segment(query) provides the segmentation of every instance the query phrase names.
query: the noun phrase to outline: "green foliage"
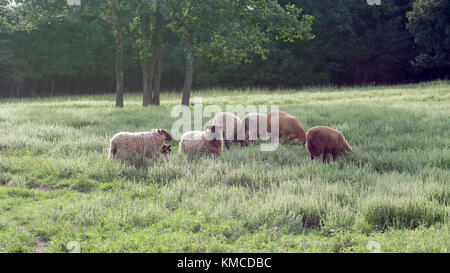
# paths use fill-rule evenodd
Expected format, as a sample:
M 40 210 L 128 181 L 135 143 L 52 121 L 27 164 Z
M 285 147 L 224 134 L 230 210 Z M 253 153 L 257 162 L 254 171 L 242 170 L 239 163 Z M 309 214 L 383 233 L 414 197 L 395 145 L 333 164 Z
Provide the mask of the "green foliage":
M 266 60 L 261 60 L 260 56 L 254 56 L 250 64 L 231 65 L 226 62 L 222 62 L 218 65 L 208 63 L 205 59 L 197 69 L 199 75 L 195 75 L 197 85 L 212 86 L 219 82 L 227 86 L 246 86 L 259 85 L 276 87 L 314 85 L 325 85 L 331 82 L 342 84 L 357 84 L 363 82 L 387 83 L 414 78 L 410 63 L 416 54 L 415 45 L 413 39 L 405 28 L 406 19 L 405 14 L 411 7 L 413 1 L 387 1 L 380 6 L 368 6 L 366 1 L 326 0 L 321 1 L 300 0 L 296 1 L 279 1 L 282 5 L 292 2 L 306 13 L 314 17 L 311 31 L 314 35 L 315 39 L 304 41 L 300 40 L 286 44 L 281 41 L 271 40 L 267 47 Z
M 414 37 L 415 41 L 420 46 L 420 54 L 415 59 L 413 63 L 416 66 L 420 68 L 441 67 L 445 67 L 448 69 L 450 66 L 450 28 L 449 24 L 450 20 L 450 5 L 449 1 L 443 0 L 420 0 L 415 2 L 411 11 L 407 13 L 408 23 L 407 25 L 408 29 Z
M 236 1 L 176 0 L 158 1 L 158 13 L 155 1 L 147 0 L 84 0 L 81 6 L 70 6 L 63 0 L 19 0 L 22 6 L 12 7 L 6 4 L 12 1 L 2 0 L 0 11 L 0 97 L 110 92 L 114 90 L 114 47 L 118 32 L 123 34 L 125 83 L 127 90 L 136 91 L 141 89 L 143 84 L 140 62 L 151 57 L 155 50 L 152 40 L 157 13 L 164 18 L 162 26 L 163 40 L 161 90 L 179 90 L 183 84 L 187 43 L 192 42 L 195 55 L 193 87 L 236 87 L 259 86 L 275 88 L 333 84 L 346 85 L 366 83 L 374 84 L 414 81 L 448 77 L 448 1 L 426 1 L 400 0 L 386 1 L 380 6 L 369 6 L 365 0 L 317 0 L 274 1 L 248 0 Z M 149 28 L 149 37 L 142 37 L 142 25 Z M 141 18 L 147 18 L 149 22 L 141 22 Z
M 291 42 L 295 40 L 312 38 L 311 29 L 313 17 L 301 13 L 301 9 L 293 5 L 282 6 L 276 1 L 261 1 L 257 0 L 235 1 L 167 1 L 166 7 L 170 10 L 168 15 L 173 19 L 169 21 L 169 25 L 172 30 L 177 33 L 187 42 L 193 42 L 196 55 L 206 56 L 215 61 L 222 61 L 239 63 L 245 60 L 249 61 L 249 55 L 257 54 L 265 58 L 264 54 L 268 53 L 267 43 L 273 38 Z

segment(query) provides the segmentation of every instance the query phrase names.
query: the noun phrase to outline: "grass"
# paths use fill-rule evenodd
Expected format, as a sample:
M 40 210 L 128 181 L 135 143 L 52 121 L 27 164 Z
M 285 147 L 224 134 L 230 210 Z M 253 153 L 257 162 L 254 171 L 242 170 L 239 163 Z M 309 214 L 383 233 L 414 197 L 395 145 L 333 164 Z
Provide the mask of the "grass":
M 281 109 L 298 117 L 305 129 L 318 125 L 326 125 L 341 130 L 355 151 L 327 164 L 310 160 L 307 151 L 296 146 L 292 152 L 286 144 L 274 152 L 262 152 L 251 146 L 242 151 L 236 144 L 220 157 L 188 158 L 177 154 L 177 141 L 172 142 L 172 154 L 151 160 L 112 161 L 107 159 L 109 140 L 118 131 L 144 131 L 155 127 L 170 129 L 175 119 L 170 117 L 171 108 L 179 103 L 180 94 L 162 94 L 162 107 L 141 107 L 141 96 L 138 92 L 125 94 L 125 109 L 114 109 L 114 95 L 78 96 L 0 101 L 0 252 L 70 252 L 69 242 L 79 242 L 82 252 L 367 252 L 369 241 L 377 241 L 384 252 L 450 252 L 449 220 L 450 180 L 450 84 L 447 80 L 421 84 L 353 88 L 323 88 L 278 91 L 246 90 L 227 92 L 220 90 L 206 90 L 194 93 L 193 97 L 202 97 L 204 105 L 251 104 L 279 105 Z

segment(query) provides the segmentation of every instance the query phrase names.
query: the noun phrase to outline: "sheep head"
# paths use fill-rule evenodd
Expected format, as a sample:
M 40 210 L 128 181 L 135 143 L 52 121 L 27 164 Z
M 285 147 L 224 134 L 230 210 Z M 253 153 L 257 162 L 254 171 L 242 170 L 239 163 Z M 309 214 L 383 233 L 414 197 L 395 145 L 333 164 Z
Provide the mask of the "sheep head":
M 164 136 L 166 141 L 172 141 L 172 136 L 164 129 L 159 129 L 158 132 L 159 134 Z
M 163 146 L 161 148 L 161 153 L 164 154 L 169 154 L 171 151 L 171 145 L 163 144 Z
M 211 145 L 215 147 L 219 147 L 221 145 L 223 136 L 222 135 L 222 129 L 223 127 L 219 125 L 213 125 L 211 126 L 207 126 L 206 129 L 206 133 L 207 133 L 205 138 Z

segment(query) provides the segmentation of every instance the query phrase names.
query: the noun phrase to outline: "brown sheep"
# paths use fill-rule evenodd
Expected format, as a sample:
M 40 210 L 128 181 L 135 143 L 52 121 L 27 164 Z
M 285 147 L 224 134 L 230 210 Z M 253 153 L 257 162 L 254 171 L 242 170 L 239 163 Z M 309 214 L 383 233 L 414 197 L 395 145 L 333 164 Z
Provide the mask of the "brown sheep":
M 272 141 L 275 139 L 281 139 L 283 145 L 286 138 L 290 140 L 290 144 L 291 150 L 294 143 L 295 139 L 299 139 L 303 145 L 304 148 L 306 140 L 306 135 L 304 130 L 297 118 L 293 116 L 281 111 L 276 110 L 269 113 L 267 117 L 267 131 L 268 131 Z M 275 132 L 272 132 L 272 123 L 278 123 L 278 129 L 279 133 Z
M 309 129 L 306 135 L 307 142 L 306 143 L 307 148 L 310 153 L 312 160 L 322 154 L 323 154 L 323 162 L 325 162 L 329 153 L 331 153 L 333 157 L 333 160 L 335 160 L 337 155 L 341 153 L 343 149 L 344 149 L 350 152 L 352 151 L 352 147 L 346 142 L 345 138 L 341 132 L 335 129 L 330 128 L 325 126 L 317 126 Z

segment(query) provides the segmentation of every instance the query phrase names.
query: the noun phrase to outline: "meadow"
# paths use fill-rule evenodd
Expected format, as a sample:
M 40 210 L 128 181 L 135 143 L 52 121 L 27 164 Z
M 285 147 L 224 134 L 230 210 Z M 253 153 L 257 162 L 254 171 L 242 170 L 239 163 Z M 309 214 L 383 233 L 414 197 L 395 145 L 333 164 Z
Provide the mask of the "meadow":
M 280 109 L 298 117 L 305 130 L 317 125 L 330 126 L 343 132 L 354 151 L 326 164 L 319 160 L 311 161 L 308 152 L 297 144 L 292 151 L 287 143 L 274 152 L 261 152 L 258 146 L 241 149 L 236 143 L 220 157 L 202 157 L 188 158 L 178 154 L 177 140 L 172 142 L 172 154 L 151 160 L 138 158 L 129 161 L 108 160 L 109 139 L 116 133 L 122 131 L 146 131 L 156 127 L 170 129 L 175 119 L 170 117 L 172 107 L 180 103 L 180 93 L 162 93 L 161 106 L 141 107 L 141 93 L 125 93 L 125 108 L 115 109 L 113 94 L 29 99 L 0 99 L 0 252 L 71 252 L 71 242 L 78 243 L 82 252 L 369 252 L 375 250 L 386 252 L 450 252 L 449 214 L 450 194 L 450 81 L 435 81 L 429 83 L 388 86 L 372 86 L 352 88 L 308 88 L 300 90 L 205 90 L 192 93 L 194 97 L 202 97 L 204 105 L 279 105 Z

